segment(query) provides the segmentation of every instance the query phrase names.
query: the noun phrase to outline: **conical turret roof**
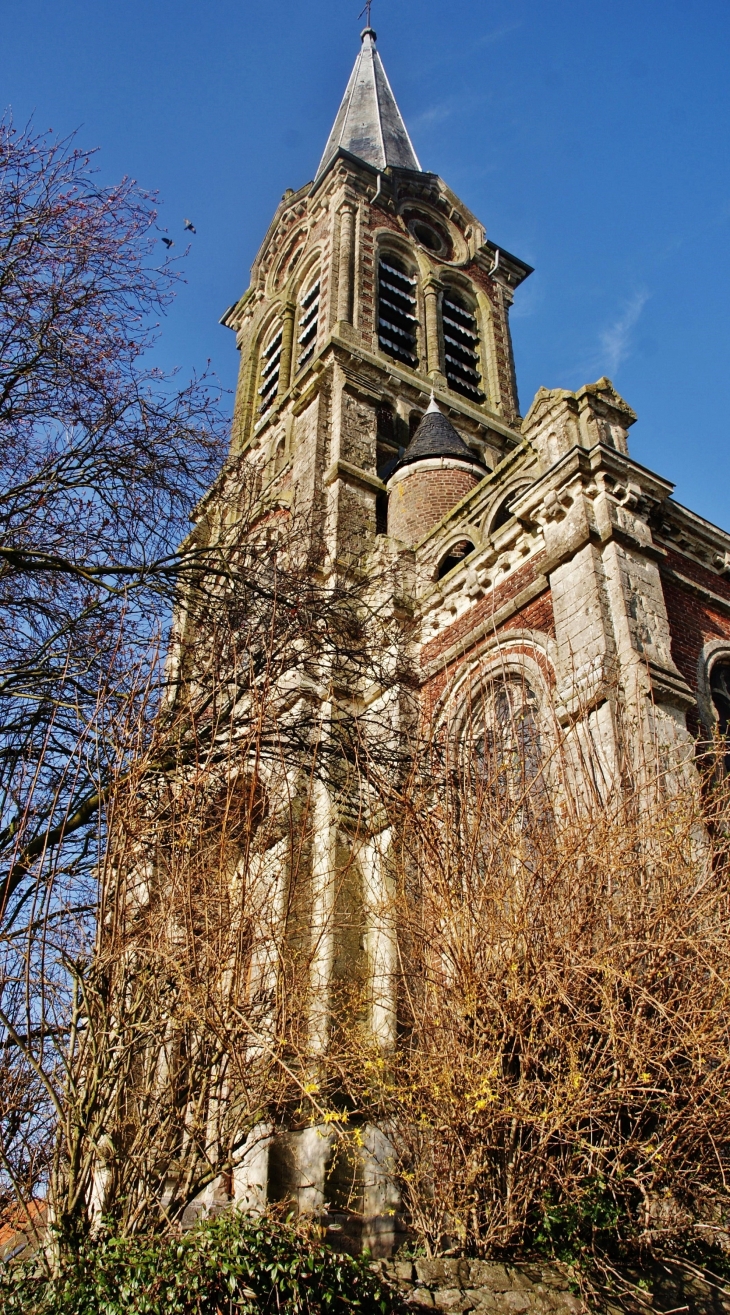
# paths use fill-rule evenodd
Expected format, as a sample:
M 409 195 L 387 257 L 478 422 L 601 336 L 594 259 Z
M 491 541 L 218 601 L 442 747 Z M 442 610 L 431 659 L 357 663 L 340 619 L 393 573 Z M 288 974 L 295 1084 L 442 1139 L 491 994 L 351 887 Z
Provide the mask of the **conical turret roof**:
M 392 166 L 422 171 L 396 102 L 381 60 L 375 47 L 376 33 L 369 26 L 362 32 L 362 45 L 316 175 L 318 179 L 340 147 L 379 170 Z
M 437 457 L 453 457 L 468 461 L 483 469 L 483 463 L 463 440 L 449 420 L 441 411 L 433 396 L 408 447 L 399 462 L 397 469 L 420 460 Z

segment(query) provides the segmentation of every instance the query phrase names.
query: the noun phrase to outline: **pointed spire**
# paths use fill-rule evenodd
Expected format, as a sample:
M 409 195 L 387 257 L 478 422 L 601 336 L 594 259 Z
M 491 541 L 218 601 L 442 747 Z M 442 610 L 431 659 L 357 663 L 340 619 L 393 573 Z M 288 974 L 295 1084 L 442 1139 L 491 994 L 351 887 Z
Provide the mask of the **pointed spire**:
M 362 45 L 316 175 L 318 179 L 340 147 L 380 170 L 393 166 L 422 171 L 375 45 L 376 33 L 368 25 L 361 34 Z

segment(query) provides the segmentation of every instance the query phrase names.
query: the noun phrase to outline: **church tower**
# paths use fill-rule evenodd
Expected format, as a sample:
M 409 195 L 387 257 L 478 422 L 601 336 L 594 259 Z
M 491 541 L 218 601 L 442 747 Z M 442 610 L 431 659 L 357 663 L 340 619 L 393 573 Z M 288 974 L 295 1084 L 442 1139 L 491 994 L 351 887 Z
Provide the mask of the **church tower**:
M 523 421 L 518 403 L 509 321 L 513 296 L 532 269 L 488 236 L 481 222 L 438 175 L 421 167 L 368 26 L 314 180 L 296 191 L 286 190 L 252 268 L 250 287 L 221 320 L 236 336 L 240 362 L 231 444 L 231 465 L 242 461 L 255 476 L 261 515 L 287 508 L 302 518 L 313 562 L 354 563 L 367 574 L 389 563 L 393 612 L 408 610 L 410 657 L 423 719 L 458 736 L 475 706 L 488 718 L 499 689 L 545 746 L 561 735 L 578 762 L 589 743 L 602 767 L 590 789 L 633 789 L 644 764 L 659 748 L 686 781 L 694 733 L 728 729 L 730 706 L 730 537 L 672 501 L 672 484 L 630 459 L 626 435 L 637 417 L 605 377 L 576 391 L 540 388 Z M 327 1140 L 317 1128 L 270 1137 L 236 1173 L 236 1200 L 293 1197 L 302 1209 L 325 1210 Z M 369 1023 L 386 1048 L 396 1042 L 394 963 L 375 909 L 388 836 L 373 834 L 358 859 L 370 900 L 364 952 L 380 978 Z M 363 1176 L 363 1238 L 380 1254 L 393 1247 L 397 1204 L 384 1172 Z M 333 960 L 332 931 L 314 967 L 325 1012 Z M 331 837 L 340 825 L 325 790 L 317 802 L 320 833 Z M 364 1141 L 376 1166 L 383 1163 L 382 1135 L 371 1128 Z
M 368 27 L 313 183 L 283 197 L 253 267 L 250 288 L 222 321 L 235 331 L 241 355 L 232 451 L 246 451 L 259 466 L 271 499 L 295 499 L 335 555 L 367 552 L 386 531 L 409 544 L 464 496 L 482 475 L 520 445 L 519 416 L 508 316 L 514 290 L 531 271 L 528 266 L 487 240 L 481 223 L 438 176 L 421 168 L 377 51 L 375 31 Z M 418 445 L 419 462 L 397 469 L 433 395 L 452 442 L 437 441 L 432 452 L 423 434 Z

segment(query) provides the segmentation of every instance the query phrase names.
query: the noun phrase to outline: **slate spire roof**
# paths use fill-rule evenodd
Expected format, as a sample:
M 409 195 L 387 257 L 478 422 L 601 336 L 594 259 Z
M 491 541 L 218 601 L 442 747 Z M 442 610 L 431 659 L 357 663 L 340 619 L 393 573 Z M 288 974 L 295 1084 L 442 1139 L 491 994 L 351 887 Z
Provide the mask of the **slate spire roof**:
M 367 26 L 361 35 L 362 45 L 316 174 L 318 179 L 340 147 L 379 170 L 392 166 L 422 171 L 396 102 L 381 60 L 375 47 L 376 33 Z
M 408 447 L 398 463 L 398 468 L 423 459 L 438 457 L 453 457 L 468 461 L 481 468 L 483 464 L 480 459 L 466 444 L 449 420 L 441 411 L 433 395 L 428 407 L 422 418 Z

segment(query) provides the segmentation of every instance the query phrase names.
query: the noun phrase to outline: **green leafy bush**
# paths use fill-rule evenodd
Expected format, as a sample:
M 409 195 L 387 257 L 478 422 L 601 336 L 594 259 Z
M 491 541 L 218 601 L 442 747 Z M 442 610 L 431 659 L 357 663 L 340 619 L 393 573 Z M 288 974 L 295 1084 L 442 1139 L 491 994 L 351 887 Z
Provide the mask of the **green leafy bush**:
M 315 1237 L 314 1231 L 268 1217 L 256 1218 L 233 1212 L 202 1222 L 178 1237 L 143 1236 L 122 1239 L 109 1233 L 85 1242 L 64 1258 L 57 1278 L 42 1278 L 17 1265 L 0 1266 L 0 1306 L 7 1315 L 175 1315 L 260 1315 L 266 1311 L 293 1315 L 387 1315 L 400 1309 L 397 1296 L 384 1280 L 370 1269 L 367 1259 L 338 1254 Z

